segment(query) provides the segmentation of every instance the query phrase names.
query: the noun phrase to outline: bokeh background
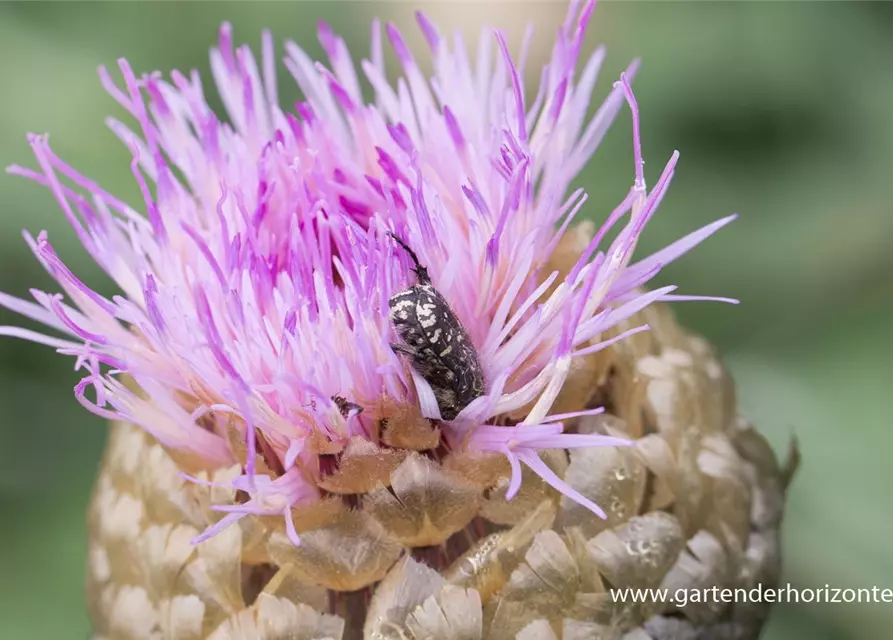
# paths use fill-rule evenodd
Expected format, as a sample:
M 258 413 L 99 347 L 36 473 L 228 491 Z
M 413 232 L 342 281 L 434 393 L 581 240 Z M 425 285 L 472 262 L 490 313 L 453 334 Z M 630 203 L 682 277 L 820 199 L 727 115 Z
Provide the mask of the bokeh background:
M 737 378 L 743 408 L 781 450 L 796 433 L 805 461 L 791 491 L 785 531 L 786 579 L 798 587 L 893 587 L 893 430 L 890 426 L 893 369 L 893 4 L 880 2 L 605 2 L 598 9 L 588 44 L 607 43 L 609 56 L 596 97 L 603 96 L 631 58 L 641 55 L 645 64 L 635 84 L 642 115 L 647 172 L 652 180 L 675 147 L 683 152 L 674 185 L 647 235 L 644 250 L 655 248 L 713 219 L 738 210 L 742 218 L 661 276 L 691 292 L 737 296 L 741 307 L 699 304 L 676 307 L 683 321 L 718 344 Z M 377 14 L 397 21 L 422 45 L 411 18 L 419 3 L 349 2 L 248 3 L 3 3 L 0 7 L 0 164 L 33 164 L 25 132 L 50 132 L 56 152 L 112 191 L 139 203 L 126 151 L 103 125 L 105 115 L 121 113 L 99 85 L 95 68 L 125 55 L 137 71 L 199 68 L 207 79 L 207 53 L 222 19 L 233 22 L 237 40 L 257 45 L 264 26 L 322 56 L 314 35 L 316 19 L 324 18 L 347 37 L 355 57 L 368 51 L 370 18 Z M 44 348 L 3 338 L 0 342 L 0 637 L 13 640 L 85 638 L 88 632 L 82 589 L 85 537 L 84 512 L 105 433 L 104 425 L 81 409 L 72 397 L 73 363 Z M 76 241 L 49 193 L 22 178 L 0 176 L 0 290 L 24 296 L 30 286 L 52 287 L 21 239 L 20 229 L 48 230 L 60 255 L 87 281 L 111 289 Z M 766 638 L 868 639 L 893 637 L 893 604 L 782 604 L 775 607 Z M 425 5 L 443 27 L 476 30 L 483 23 L 506 26 L 516 46 L 527 22 L 536 22 L 541 57 L 564 13 L 564 2 L 475 2 Z M 632 178 L 628 114 L 624 113 L 580 182 L 591 192 L 587 213 L 597 219 L 622 197 Z M 287 76 L 281 76 L 279 89 L 286 99 L 298 97 Z M 0 325 L 20 322 L 0 311 Z

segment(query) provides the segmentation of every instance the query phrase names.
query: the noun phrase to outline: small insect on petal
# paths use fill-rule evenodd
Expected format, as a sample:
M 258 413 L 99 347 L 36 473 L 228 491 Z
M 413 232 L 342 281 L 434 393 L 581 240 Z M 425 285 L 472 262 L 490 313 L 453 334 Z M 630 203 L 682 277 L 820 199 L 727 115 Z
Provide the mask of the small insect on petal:
M 359 405 L 349 401 L 345 398 L 339 395 L 335 395 L 331 397 L 332 400 L 338 408 L 342 416 L 346 419 L 358 415 L 363 412 L 363 408 Z

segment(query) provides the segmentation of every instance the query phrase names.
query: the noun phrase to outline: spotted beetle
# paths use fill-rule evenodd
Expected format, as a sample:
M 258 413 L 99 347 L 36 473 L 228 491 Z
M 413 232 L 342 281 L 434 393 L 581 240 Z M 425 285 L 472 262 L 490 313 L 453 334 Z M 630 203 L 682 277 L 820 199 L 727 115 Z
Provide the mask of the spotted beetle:
M 484 393 L 484 377 L 478 354 L 466 331 L 444 297 L 434 288 L 427 270 L 420 262 L 414 251 L 398 236 L 388 233 L 405 250 L 413 261 L 418 283 L 393 295 L 389 300 L 390 317 L 401 344 L 390 344 L 393 350 L 410 358 L 413 367 L 431 386 L 443 419 L 452 420 L 470 403 Z

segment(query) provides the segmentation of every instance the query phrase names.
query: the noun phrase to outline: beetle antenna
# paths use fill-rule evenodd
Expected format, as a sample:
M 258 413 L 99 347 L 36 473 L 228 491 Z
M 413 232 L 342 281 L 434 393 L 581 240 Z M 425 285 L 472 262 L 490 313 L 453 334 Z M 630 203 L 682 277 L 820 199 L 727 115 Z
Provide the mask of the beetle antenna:
M 388 235 L 394 239 L 408 254 L 415 265 L 413 270 L 417 274 L 419 281 L 423 284 L 430 283 L 431 279 L 426 268 L 422 266 L 414 250 L 410 248 L 408 244 L 392 232 L 388 232 Z

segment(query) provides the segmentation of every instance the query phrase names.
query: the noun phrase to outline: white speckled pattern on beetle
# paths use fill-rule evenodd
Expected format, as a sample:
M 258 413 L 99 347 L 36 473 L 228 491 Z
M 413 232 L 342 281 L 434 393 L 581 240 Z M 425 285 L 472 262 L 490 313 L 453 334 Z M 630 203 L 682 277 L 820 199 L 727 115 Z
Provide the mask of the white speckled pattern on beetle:
M 392 345 L 396 352 L 406 354 L 411 360 L 414 368 L 430 386 L 438 406 L 440 418 L 451 421 L 471 402 L 485 393 L 484 376 L 477 352 L 469 336 L 447 301 L 432 284 L 427 268 L 420 264 L 414 251 L 401 240 L 394 237 L 412 259 L 419 282 L 391 297 L 389 303 L 391 320 L 402 343 Z

